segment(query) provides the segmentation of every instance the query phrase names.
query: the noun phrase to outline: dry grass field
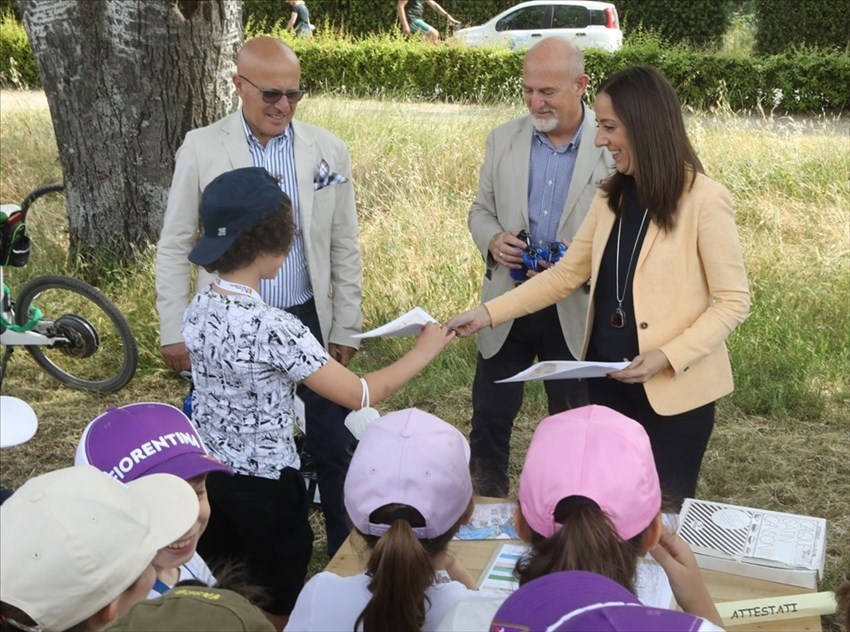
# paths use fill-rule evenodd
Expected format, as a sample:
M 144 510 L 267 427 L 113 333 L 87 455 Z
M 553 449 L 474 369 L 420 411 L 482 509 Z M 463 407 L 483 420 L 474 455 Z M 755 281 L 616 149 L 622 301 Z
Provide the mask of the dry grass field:
M 727 112 L 688 114 L 689 131 L 709 174 L 724 183 L 733 194 L 754 297 L 752 317 L 729 339 L 737 391 L 719 403 L 717 425 L 704 463 L 699 492 L 702 498 L 825 517 L 829 523 L 827 567 L 822 589 L 833 589 L 850 571 L 850 319 L 850 145 L 846 118 L 790 119 L 740 117 Z M 302 119 L 327 127 L 348 141 L 353 159 L 364 262 L 364 318 L 370 329 L 418 304 L 442 320 L 478 302 L 481 263 L 466 229 L 466 212 L 475 193 L 486 133 L 494 126 L 522 112 L 520 106 L 439 105 L 311 97 L 298 107 Z M 40 417 L 39 432 L 29 444 L 2 451 L 0 483 L 14 488 L 30 476 L 71 463 L 81 428 L 107 407 L 135 401 L 164 401 L 177 404 L 186 391 L 185 383 L 166 372 L 159 362 L 153 282 L 153 249 L 148 247 L 135 267 L 101 273 L 102 287 L 131 319 L 142 353 L 140 371 L 128 387 L 115 395 L 99 396 L 64 389 L 42 374 L 24 352 L 15 353 L 3 391 L 29 401 Z M 39 96 L 4 92 L 0 98 L 0 201 L 20 200 L 29 189 L 61 178 L 49 114 Z M 428 410 L 468 431 L 475 348 L 472 340 L 459 340 L 418 378 L 380 408 L 385 411 L 412 405 Z M 30 219 L 36 242 L 31 266 L 8 274 L 13 289 L 31 275 L 48 272 L 77 273 L 76 265 L 66 262 L 64 210 L 59 199 L 35 206 Z M 512 468 L 515 481 L 532 429 L 546 413 L 542 388 L 537 384 L 528 388 L 526 402 L 514 432 Z M 364 371 L 383 365 L 409 347 L 410 340 L 367 341 L 355 362 L 355 370 Z M 322 551 L 321 526 L 316 520 L 317 550 Z M 317 552 L 316 569 L 325 561 Z

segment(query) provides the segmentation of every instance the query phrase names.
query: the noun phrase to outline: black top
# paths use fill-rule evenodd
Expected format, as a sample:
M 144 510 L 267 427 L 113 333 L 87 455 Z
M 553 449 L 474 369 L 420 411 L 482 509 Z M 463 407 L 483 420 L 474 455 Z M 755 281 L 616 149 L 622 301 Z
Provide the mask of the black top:
M 630 179 L 630 185 L 626 190 L 624 211 L 614 224 L 603 254 L 596 282 L 595 293 L 593 298 L 595 313 L 587 356 L 588 360 L 617 362 L 627 359 L 632 360 L 639 352 L 632 294 L 633 280 L 643 242 L 651 219 L 649 214 L 640 230 L 645 208 L 639 201 L 634 181 Z M 608 322 L 618 306 L 616 280 L 617 247 L 619 223 L 622 222 L 619 259 L 619 295 L 623 296 L 622 309 L 626 315 L 625 327 L 617 329 Z M 635 255 L 627 278 L 627 271 L 633 247 L 635 247 Z

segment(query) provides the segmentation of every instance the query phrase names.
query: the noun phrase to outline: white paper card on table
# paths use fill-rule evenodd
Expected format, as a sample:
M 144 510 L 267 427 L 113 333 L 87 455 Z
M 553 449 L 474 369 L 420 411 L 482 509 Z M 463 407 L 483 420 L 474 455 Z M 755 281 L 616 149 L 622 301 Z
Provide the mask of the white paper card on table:
M 487 593 L 498 592 L 506 596 L 519 588 L 518 580 L 514 577 L 514 569 L 520 557 L 528 551 L 527 545 L 503 544 L 486 569 L 479 585 L 480 590 Z
M 461 526 L 454 539 L 459 540 L 482 540 L 505 539 L 519 539 L 515 528 L 514 517 L 517 503 L 476 503 L 473 513 L 468 523 Z
M 630 363 L 626 362 L 559 361 L 543 361 L 535 364 L 511 377 L 495 382 L 497 383 L 520 382 L 541 380 L 591 378 L 604 377 L 610 372 L 623 369 Z
M 514 569 L 518 561 L 529 549 L 528 545 L 503 544 L 499 549 L 484 572 L 478 588 L 483 593 L 492 595 L 500 593 L 504 596 L 520 588 L 514 574 Z M 668 609 L 675 607 L 674 595 L 666 574 L 660 565 L 648 554 L 638 560 L 634 584 L 636 595 L 643 604 L 652 607 Z
M 363 333 L 352 336 L 359 339 L 377 337 L 408 336 L 418 336 L 422 331 L 426 324 L 439 322 L 420 307 L 415 307 L 401 316 L 384 325 Z

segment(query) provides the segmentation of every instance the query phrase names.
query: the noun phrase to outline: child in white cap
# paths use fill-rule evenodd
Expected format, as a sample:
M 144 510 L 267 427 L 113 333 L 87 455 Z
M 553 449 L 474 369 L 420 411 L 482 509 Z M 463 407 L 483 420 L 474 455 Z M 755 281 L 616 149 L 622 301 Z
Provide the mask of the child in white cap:
M 98 631 L 146 596 L 156 576 L 151 564 L 158 550 L 185 533 L 198 518 L 197 495 L 187 483 L 170 474 L 155 474 L 124 485 L 91 466 L 78 466 L 51 472 L 28 480 L 0 509 L 0 627 L 3 631 L 78 632 Z
M 345 480 L 344 499 L 349 518 L 370 549 L 366 571 L 351 577 L 341 577 L 329 572 L 317 574 L 306 584 L 293 610 L 287 630 L 302 631 L 391 629 L 396 630 L 431 630 L 452 605 L 473 594 L 474 583 L 469 575 L 446 551 L 448 543 L 472 513 L 473 490 L 469 472 L 469 446 L 466 439 L 456 428 L 432 415 L 415 408 L 387 414 L 367 427 L 355 452 Z
M 206 479 L 209 472 L 231 473 L 231 469 L 209 455 L 199 435 L 189 419 L 178 408 L 162 403 L 136 403 L 116 408 L 111 408 L 88 424 L 79 442 L 75 460 L 76 465 L 92 465 L 120 481 L 129 482 L 154 473 L 168 473 L 183 479 L 195 490 L 200 507 L 196 523 L 177 539 L 159 551 L 153 562 L 156 573 L 156 580 L 148 596 L 153 598 L 159 597 L 181 580 L 195 579 L 209 585 L 215 585 L 215 577 L 195 549 L 209 522 L 211 510 L 206 490 Z
M 218 278 L 194 297 L 185 311 L 182 334 L 191 360 L 194 386 L 193 419 L 211 454 L 234 469 L 234 477 L 211 472 L 206 483 L 213 509 L 209 528 L 200 544 L 200 552 L 211 562 L 227 557 L 246 561 L 250 582 L 265 588 L 274 599 L 265 608 L 275 626 L 282 628 L 303 585 L 312 551 L 312 533 L 308 518 L 308 498 L 299 470 L 300 461 L 294 440 L 296 388 L 300 383 L 327 399 L 351 409 L 359 409 L 366 388 L 375 404 L 400 389 L 443 350 L 455 335 L 434 323 L 426 326 L 411 350 L 391 365 L 360 378 L 334 359 L 296 316 L 265 304 L 259 293 L 261 280 L 275 278 L 295 237 L 291 203 L 274 178 L 262 168 L 248 167 L 227 172 L 212 180 L 203 190 L 201 208 L 203 234 L 188 257 L 192 262 L 218 274 Z

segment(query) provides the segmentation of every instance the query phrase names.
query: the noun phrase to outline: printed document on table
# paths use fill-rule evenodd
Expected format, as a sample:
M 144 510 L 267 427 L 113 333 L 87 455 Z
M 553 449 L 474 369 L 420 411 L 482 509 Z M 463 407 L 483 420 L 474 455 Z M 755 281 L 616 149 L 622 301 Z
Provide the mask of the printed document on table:
M 429 323 L 437 323 L 436 319 L 419 307 L 414 307 L 413 309 L 392 321 L 384 325 L 369 331 L 353 336 L 359 339 L 377 337 L 408 336 L 418 336 L 422 331 L 425 325 Z
M 580 361 L 543 361 L 535 364 L 511 377 L 495 382 L 499 383 L 533 381 L 537 380 L 570 379 L 604 377 L 610 372 L 620 370 L 628 366 L 629 362 L 602 362 Z

